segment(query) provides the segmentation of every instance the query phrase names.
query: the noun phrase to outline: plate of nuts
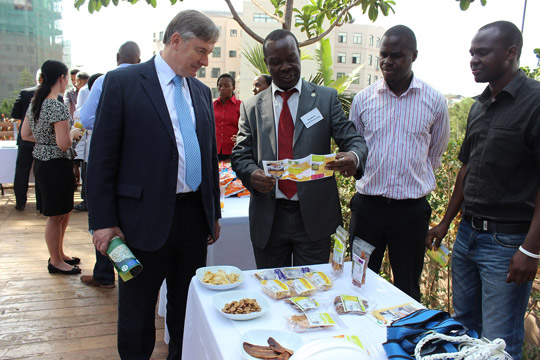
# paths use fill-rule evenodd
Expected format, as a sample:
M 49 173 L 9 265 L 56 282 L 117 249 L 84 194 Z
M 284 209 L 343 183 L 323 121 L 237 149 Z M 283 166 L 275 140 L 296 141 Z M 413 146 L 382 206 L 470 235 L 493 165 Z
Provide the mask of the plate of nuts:
M 264 296 L 265 295 L 250 291 L 229 291 L 217 294 L 213 298 L 213 303 L 216 309 L 224 316 L 233 320 L 250 320 L 261 316 L 268 311 L 269 305 Z

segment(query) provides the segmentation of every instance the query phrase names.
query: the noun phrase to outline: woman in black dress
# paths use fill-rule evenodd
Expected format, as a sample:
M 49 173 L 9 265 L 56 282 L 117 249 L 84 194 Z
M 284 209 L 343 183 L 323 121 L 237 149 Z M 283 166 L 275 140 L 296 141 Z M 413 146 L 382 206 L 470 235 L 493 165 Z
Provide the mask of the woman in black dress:
M 73 143 L 73 139 L 79 139 L 82 134 L 80 129 L 75 128 L 71 130 L 71 121 L 68 109 L 64 104 L 57 100 L 59 94 L 64 93 L 69 80 L 67 67 L 59 61 L 49 60 L 42 65 L 41 71 L 43 80 L 36 92 L 29 107 L 21 132 L 23 139 L 36 142 L 33 152 L 36 182 L 38 193 L 41 213 L 48 217 L 45 229 L 45 237 L 50 257 L 48 265 L 48 273 L 69 274 L 77 274 L 82 271 L 76 264 L 80 262 L 79 258 L 67 256 L 63 250 L 63 242 L 65 233 L 73 207 L 73 196 L 75 188 L 75 180 L 73 170 L 73 161 L 75 154 Z

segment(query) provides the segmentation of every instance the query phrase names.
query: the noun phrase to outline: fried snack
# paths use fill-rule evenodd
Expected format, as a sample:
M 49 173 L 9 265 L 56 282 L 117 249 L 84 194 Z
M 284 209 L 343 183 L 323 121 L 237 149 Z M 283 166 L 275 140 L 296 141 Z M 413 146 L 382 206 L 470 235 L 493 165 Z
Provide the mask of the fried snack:
M 325 291 L 330 289 L 333 285 L 332 279 L 323 272 L 310 272 L 305 275 L 305 278 L 309 280 L 316 288 L 319 291 Z
M 314 314 L 293 315 L 285 317 L 288 323 L 290 328 L 294 331 L 299 332 L 303 332 L 323 329 L 335 326 L 336 323 L 330 314 L 326 313 L 316 313 Z
M 371 254 L 375 248 L 374 246 L 359 238 L 356 236 L 353 242 L 352 263 L 352 272 L 351 276 L 353 285 L 359 288 L 365 283 L 366 276 L 366 272 Z
M 315 286 L 308 280 L 304 278 L 299 279 L 291 280 L 287 281 L 287 285 L 288 285 L 292 295 L 297 296 L 308 296 L 314 293 L 316 290 Z
M 334 300 L 334 305 L 337 313 L 341 315 L 345 314 L 364 315 L 368 312 L 367 309 L 369 305 L 367 301 L 356 296 L 342 295 L 337 295 Z
M 224 313 L 231 314 L 249 314 L 253 312 L 260 312 L 261 308 L 255 299 L 245 298 L 238 301 L 234 301 L 225 305 L 222 310 Z
M 289 349 L 285 348 L 274 339 L 275 338 L 269 337 L 267 341 L 270 347 L 276 352 L 281 353 L 285 353 L 285 352 L 291 355 L 293 354 L 293 351 Z
M 269 346 L 264 346 L 251 344 L 246 342 L 243 343 L 243 348 L 250 356 L 261 359 L 288 360 L 293 353 L 293 351 L 282 346 L 276 340 L 269 336 L 268 341 Z
M 219 270 L 215 273 L 210 271 L 205 271 L 204 278 L 203 276 L 202 282 L 213 285 L 222 285 L 231 284 L 235 283 L 239 281 L 239 274 L 233 273 L 229 274 L 223 270 Z
M 284 301 L 289 304 L 298 312 L 303 313 L 308 312 L 314 310 L 316 310 L 320 305 L 318 302 L 308 297 L 292 297 Z
M 263 286 L 263 292 L 274 299 L 282 299 L 290 296 L 290 289 L 286 284 L 279 280 L 263 280 L 259 283 Z

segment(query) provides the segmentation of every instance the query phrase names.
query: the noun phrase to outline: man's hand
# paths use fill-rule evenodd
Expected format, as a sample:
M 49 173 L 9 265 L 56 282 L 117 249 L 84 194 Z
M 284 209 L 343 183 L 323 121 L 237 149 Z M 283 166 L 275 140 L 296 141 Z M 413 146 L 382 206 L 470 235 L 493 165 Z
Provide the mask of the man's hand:
M 355 175 L 357 170 L 356 157 L 353 153 L 349 152 L 340 152 L 336 154 L 336 160 L 326 164 L 326 169 L 331 170 L 338 171 L 342 175 L 346 177 Z
M 448 226 L 442 223 L 440 223 L 429 230 L 427 234 L 425 242 L 425 246 L 429 249 L 436 251 L 439 247 L 441 242 L 446 235 L 448 231 Z
M 220 227 L 219 219 L 216 219 L 215 222 L 215 226 L 214 230 L 215 234 L 215 238 L 214 239 L 210 233 L 208 236 L 207 241 L 207 245 L 211 245 L 213 244 L 219 239 L 221 226 Z
M 83 131 L 81 129 L 73 127 L 70 132 L 73 140 L 78 140 L 82 137 L 83 133 Z
M 506 282 L 508 283 L 515 282 L 519 284 L 534 280 L 538 269 L 539 260 L 531 257 L 524 254 L 518 250 L 511 259 L 510 263 Z
M 118 236 L 124 240 L 124 235 L 119 227 L 114 227 L 110 228 L 106 228 L 93 231 L 93 242 L 95 247 L 97 251 L 106 256 L 107 255 L 106 251 L 110 242 L 114 236 Z
M 267 176 L 262 169 L 256 169 L 251 175 L 250 181 L 254 189 L 260 193 L 267 193 L 273 189 L 275 185 L 276 181 L 274 177 Z

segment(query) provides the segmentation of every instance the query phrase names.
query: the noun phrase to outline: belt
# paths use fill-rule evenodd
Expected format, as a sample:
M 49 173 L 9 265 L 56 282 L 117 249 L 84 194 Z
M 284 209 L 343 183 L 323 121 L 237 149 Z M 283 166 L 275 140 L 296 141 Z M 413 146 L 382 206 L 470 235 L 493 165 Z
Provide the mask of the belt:
M 474 229 L 489 232 L 496 233 L 519 234 L 523 234 L 529 232 L 530 222 L 506 223 L 502 223 L 484 219 L 477 217 L 465 215 L 467 216 L 464 216 L 465 220 L 469 221 L 471 225 Z
M 194 192 L 178 193 L 176 195 L 176 199 L 177 201 L 182 200 L 186 200 L 194 197 L 200 194 L 200 191 L 198 190 Z
M 396 203 L 404 204 L 417 202 L 422 200 L 425 199 L 425 196 L 417 199 L 395 199 L 387 198 L 382 196 L 378 196 L 359 194 L 362 196 L 371 200 L 379 202 L 386 204 L 398 204 Z
M 286 199 L 283 199 L 279 198 L 281 199 L 276 199 L 275 201 L 278 206 L 287 208 L 298 207 L 299 205 L 299 201 L 294 201 Z

